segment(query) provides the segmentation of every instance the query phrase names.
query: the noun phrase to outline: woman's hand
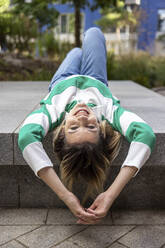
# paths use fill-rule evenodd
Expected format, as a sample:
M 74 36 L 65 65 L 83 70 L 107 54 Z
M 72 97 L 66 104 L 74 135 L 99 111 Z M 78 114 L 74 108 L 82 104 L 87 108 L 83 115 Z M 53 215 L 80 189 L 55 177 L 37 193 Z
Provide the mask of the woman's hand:
M 93 224 L 98 220 L 97 216 L 93 213 L 88 212 L 82 207 L 78 198 L 71 192 L 70 192 L 62 199 L 64 202 L 68 207 L 74 215 L 76 217 L 83 222 L 82 224 Z M 79 224 L 81 224 L 82 223 L 76 222 Z
M 103 218 L 107 215 L 108 211 L 110 208 L 114 200 L 109 194 L 106 193 L 108 192 L 104 192 L 100 194 L 99 194 L 93 203 L 87 210 L 87 212 L 91 214 L 95 214 L 95 217 L 96 215 L 98 219 L 91 224 L 95 224 L 97 223 Z M 78 223 L 80 224 L 84 224 L 82 220 L 79 220 Z
M 134 166 L 126 166 L 122 168 L 119 173 L 112 185 L 104 192 L 98 195 L 98 196 L 93 203 L 87 210 L 88 213 L 94 214 L 98 217 L 98 221 L 100 218 L 100 220 L 104 217 L 105 217 L 109 209 L 122 190 L 125 186 L 135 174 L 137 172 L 137 168 Z M 84 224 L 82 220 L 79 220 L 78 223 L 83 224 Z M 97 222 L 93 223 L 94 224 Z

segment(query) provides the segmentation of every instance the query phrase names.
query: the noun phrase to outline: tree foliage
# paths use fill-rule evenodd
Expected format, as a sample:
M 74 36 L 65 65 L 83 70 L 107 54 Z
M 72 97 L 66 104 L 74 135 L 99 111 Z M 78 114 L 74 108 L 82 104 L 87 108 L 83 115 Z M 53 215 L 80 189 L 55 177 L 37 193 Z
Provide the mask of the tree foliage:
M 132 27 L 133 28 L 137 26 L 138 22 L 138 17 L 137 13 L 131 12 L 124 8 L 124 2 L 120 0 L 118 0 L 117 2 L 116 0 L 116 5 L 112 7 L 108 8 L 103 8 L 101 12 L 102 14 L 102 18 L 96 22 L 99 26 L 101 26 L 104 31 L 106 31 L 111 28 L 120 29 L 127 26 L 128 25 Z
M 59 14 L 57 10 L 53 8 L 50 7 L 50 3 L 51 5 L 53 1 L 51 0 L 44 1 L 38 0 L 27 1 L 27 2 L 24 0 L 14 0 L 12 1 L 13 5 L 13 13 L 16 14 L 24 13 L 24 15 L 29 17 L 31 19 L 37 20 L 40 28 L 44 26 L 45 25 L 47 25 L 47 28 L 51 28 L 55 26 L 57 23 L 57 18 Z
M 1 13 L 5 12 L 8 8 L 10 3 L 10 0 L 0 0 L 0 13 Z

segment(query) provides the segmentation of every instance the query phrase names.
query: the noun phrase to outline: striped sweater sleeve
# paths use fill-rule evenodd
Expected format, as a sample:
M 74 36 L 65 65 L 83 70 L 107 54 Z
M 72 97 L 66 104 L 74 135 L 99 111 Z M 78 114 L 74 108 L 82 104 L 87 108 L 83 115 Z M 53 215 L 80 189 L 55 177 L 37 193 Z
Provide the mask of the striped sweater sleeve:
M 133 166 L 137 167 L 138 171 L 145 163 L 148 159 L 153 149 L 155 142 L 155 135 L 153 132 L 152 128 L 142 119 L 137 115 L 121 107 L 120 104 L 116 104 L 118 105 L 114 105 L 113 117 L 112 122 L 112 126 L 123 135 L 124 135 L 127 140 L 130 144 L 129 150 L 125 160 L 123 163 L 122 167 L 127 166 Z
M 51 117 L 45 105 L 42 105 L 40 109 L 33 112 L 26 118 L 19 132 L 18 143 L 19 147 L 21 150 L 23 154 L 23 156 L 25 160 L 29 165 L 37 176 L 38 176 L 38 171 L 45 167 L 52 167 L 53 165 L 45 151 L 42 144 L 42 140 L 51 129 L 52 123 Z

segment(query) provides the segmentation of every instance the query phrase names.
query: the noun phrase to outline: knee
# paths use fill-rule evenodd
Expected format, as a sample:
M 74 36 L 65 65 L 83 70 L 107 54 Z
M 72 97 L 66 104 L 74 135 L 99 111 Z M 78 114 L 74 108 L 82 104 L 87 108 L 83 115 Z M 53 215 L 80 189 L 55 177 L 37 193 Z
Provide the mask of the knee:
M 86 34 L 90 34 L 89 33 L 93 35 L 102 35 L 103 37 L 103 34 L 100 28 L 96 27 L 93 27 L 89 28 L 86 32 Z
M 68 54 L 76 55 L 77 56 L 81 56 L 82 54 L 82 49 L 78 47 L 76 47 L 72 49 Z
M 77 47 L 74 47 L 71 51 L 78 53 L 81 53 L 81 48 Z

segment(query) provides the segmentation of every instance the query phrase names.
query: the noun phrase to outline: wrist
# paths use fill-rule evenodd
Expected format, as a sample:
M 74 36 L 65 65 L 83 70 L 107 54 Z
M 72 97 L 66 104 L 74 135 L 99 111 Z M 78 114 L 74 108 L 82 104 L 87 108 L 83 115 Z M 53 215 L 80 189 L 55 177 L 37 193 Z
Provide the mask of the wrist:
M 108 199 L 112 201 L 114 201 L 117 197 L 117 195 L 112 186 L 110 186 L 105 192 L 107 196 Z
M 72 194 L 69 190 L 65 189 L 64 190 L 58 193 L 58 197 L 65 203 L 66 203 L 68 199 L 69 199 L 71 194 Z

